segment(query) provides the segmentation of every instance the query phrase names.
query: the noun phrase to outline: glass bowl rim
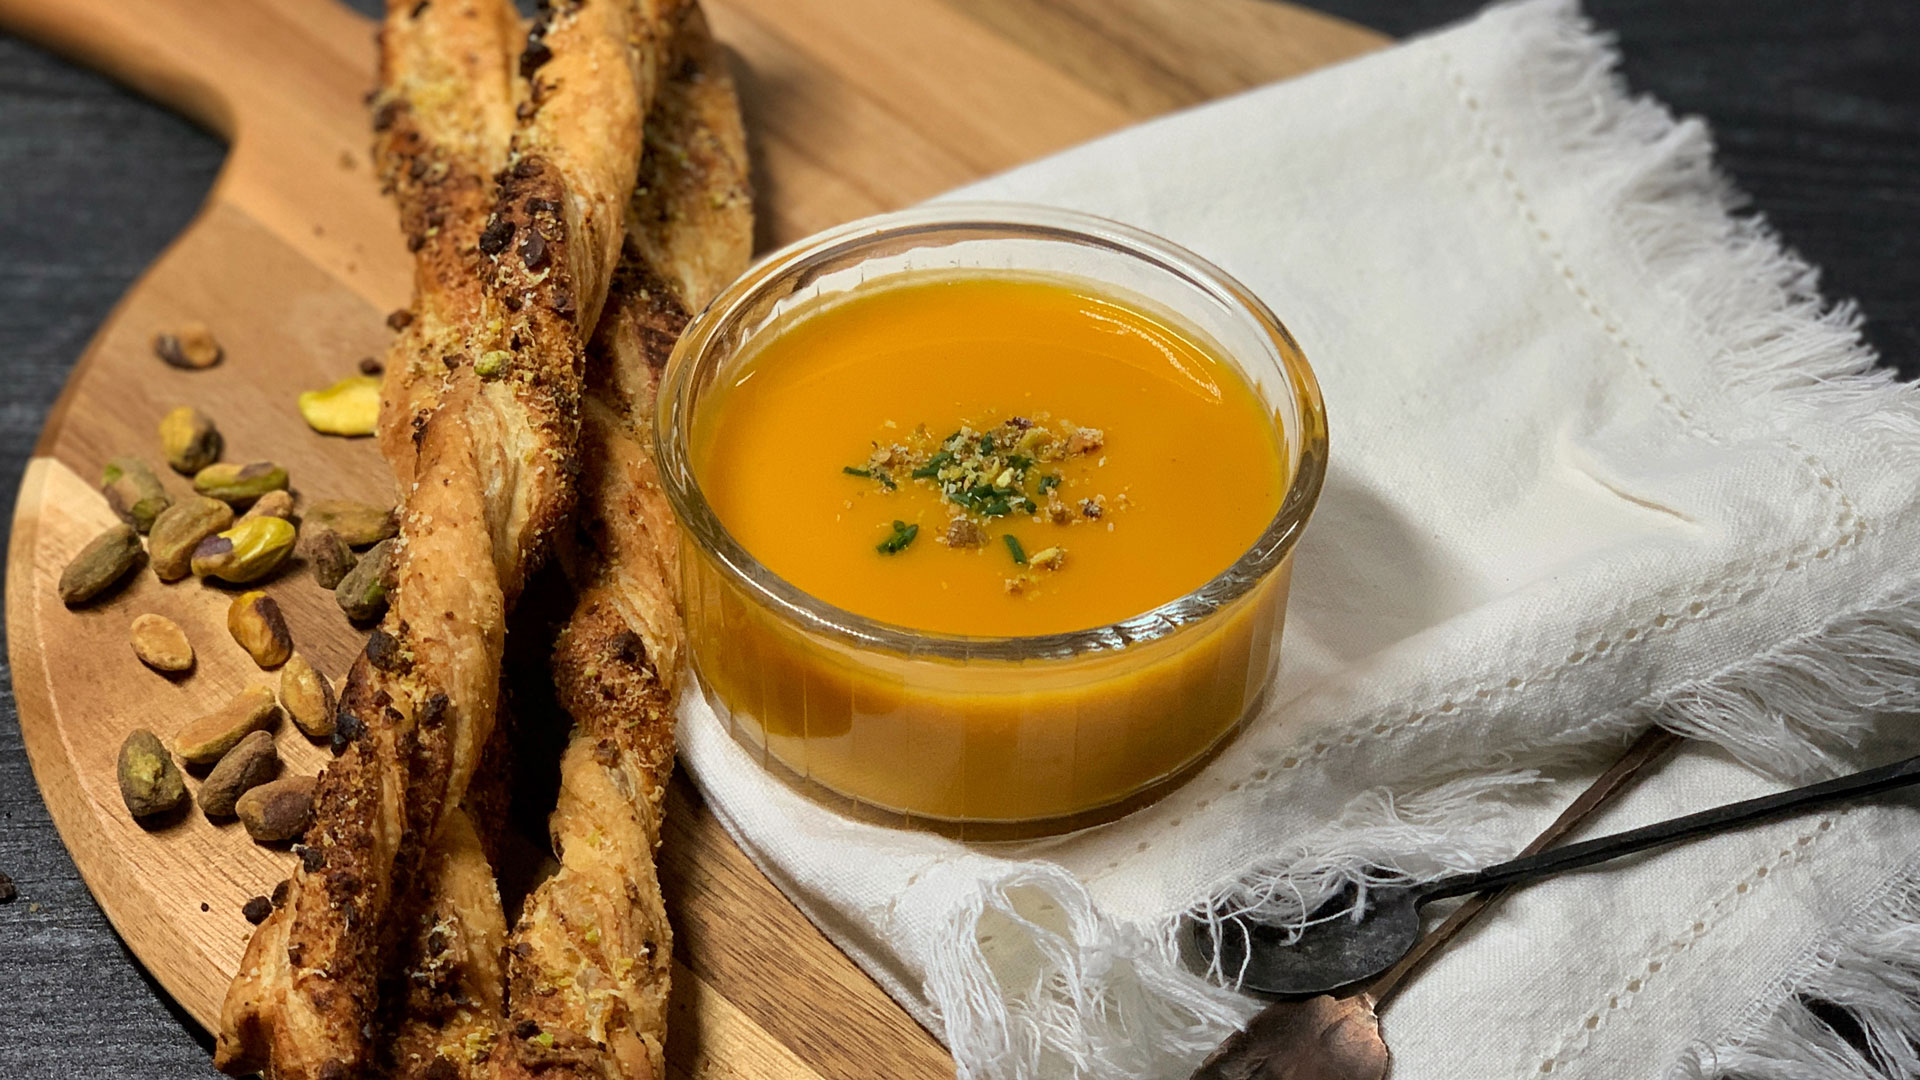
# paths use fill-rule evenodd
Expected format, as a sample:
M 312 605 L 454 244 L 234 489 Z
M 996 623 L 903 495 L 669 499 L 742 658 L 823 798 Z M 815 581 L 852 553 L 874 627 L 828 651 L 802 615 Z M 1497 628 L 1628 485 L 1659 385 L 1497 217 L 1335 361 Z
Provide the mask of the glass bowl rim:
M 864 649 L 880 649 L 917 657 L 973 661 L 1055 659 L 1125 648 L 1204 622 L 1253 591 L 1286 561 L 1312 512 L 1325 478 L 1328 445 L 1324 403 L 1316 377 L 1292 335 L 1264 302 L 1224 270 L 1179 245 L 1133 226 L 1084 212 L 1018 202 L 942 201 L 863 218 L 819 232 L 770 253 L 718 294 L 684 329 L 663 372 L 655 405 L 653 447 L 663 487 L 680 523 L 735 587 L 809 631 Z M 1139 614 L 1092 628 L 1036 635 L 964 635 L 913 628 L 860 615 L 816 597 L 767 568 L 730 534 L 705 498 L 693 471 L 684 433 L 693 420 L 685 414 L 696 361 L 719 330 L 732 322 L 771 282 L 881 241 L 956 230 L 1018 232 L 1026 238 L 1088 244 L 1130 257 L 1187 282 L 1251 323 L 1279 359 L 1299 413 L 1300 462 L 1275 514 L 1247 551 L 1201 586 Z

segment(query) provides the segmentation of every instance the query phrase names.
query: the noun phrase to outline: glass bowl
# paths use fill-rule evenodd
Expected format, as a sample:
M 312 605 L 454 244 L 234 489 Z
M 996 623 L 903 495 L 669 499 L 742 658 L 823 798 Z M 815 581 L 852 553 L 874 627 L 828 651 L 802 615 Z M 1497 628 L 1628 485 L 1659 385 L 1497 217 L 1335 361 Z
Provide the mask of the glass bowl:
M 865 818 L 988 839 L 1059 832 L 1108 819 L 1152 799 L 1205 760 L 1260 705 L 1277 663 L 1293 550 L 1321 489 L 1329 446 L 1322 398 L 1306 359 L 1279 320 L 1241 284 L 1192 253 L 1131 227 L 1089 215 L 1017 204 L 944 203 L 858 221 L 794 244 L 765 259 L 712 302 L 681 336 L 664 377 L 654 432 L 663 485 L 680 522 L 683 601 L 690 658 L 701 690 L 731 732 L 767 769 L 831 806 Z M 1274 416 L 1290 481 L 1278 510 L 1253 545 L 1199 589 L 1121 621 L 1071 633 L 1007 637 L 942 634 L 882 623 L 823 602 L 768 570 L 731 536 L 703 495 L 691 458 L 692 431 L 704 397 L 765 340 L 837 298 L 916 274 L 1035 275 L 1074 283 L 1177 324 L 1237 368 Z

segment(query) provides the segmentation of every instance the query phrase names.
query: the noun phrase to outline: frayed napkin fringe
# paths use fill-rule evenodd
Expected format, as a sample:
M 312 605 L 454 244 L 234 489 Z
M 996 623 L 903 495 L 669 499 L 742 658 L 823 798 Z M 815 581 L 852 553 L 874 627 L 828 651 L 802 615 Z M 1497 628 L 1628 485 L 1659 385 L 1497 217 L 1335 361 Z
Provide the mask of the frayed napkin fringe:
M 1817 270 L 1783 247 L 1763 220 L 1735 215 L 1745 200 L 1713 166 L 1711 135 L 1699 120 L 1678 120 L 1656 102 L 1627 95 L 1614 47 L 1567 1 L 1510 5 L 1486 16 L 1506 20 L 1530 66 L 1536 106 L 1564 133 L 1558 150 L 1575 168 L 1618 177 L 1618 222 L 1648 272 L 1717 346 L 1709 362 L 1740 408 L 1731 421 L 1789 433 L 1813 424 L 1879 433 L 1895 457 L 1920 460 L 1920 390 L 1876 366 L 1852 304 L 1830 305 L 1819 295 Z M 1187 915 L 1154 927 L 1125 926 L 1102 916 L 1082 886 L 1061 868 L 1036 861 L 988 882 L 952 910 L 931 964 L 924 993 L 965 1080 L 1023 1080 L 1059 1076 L 1144 1080 L 1183 1076 L 1252 1011 L 1252 1003 L 1227 991 L 1238 973 L 1215 970 L 1207 981 L 1190 974 L 1179 956 Z M 1920 596 L 1880 601 L 1667 696 L 1598 721 L 1583 732 L 1593 740 L 1627 735 L 1651 721 L 1725 747 L 1743 761 L 1785 776 L 1831 763 L 1833 749 L 1865 736 L 1875 711 L 1920 707 Z M 1221 912 L 1258 911 L 1265 919 L 1301 923 L 1331 897 L 1387 881 L 1428 880 L 1512 854 L 1492 825 L 1510 793 L 1541 779 L 1534 771 L 1511 769 L 1448 781 L 1401 797 L 1374 791 L 1356 800 L 1326 835 L 1242 873 L 1189 912 L 1219 933 Z M 1732 1061 L 1757 1078 L 1920 1077 L 1920 1060 L 1902 1034 L 1920 1030 L 1919 886 L 1865 933 L 1838 946 L 1799 992 L 1850 1007 L 1894 1067 L 1878 1072 L 1793 998 L 1760 1031 L 1688 1076 L 1717 1075 Z M 1577 757 L 1563 742 L 1542 751 Z
M 1810 423 L 1860 425 L 1898 435 L 1894 451 L 1920 456 L 1920 383 L 1902 383 L 1860 336 L 1861 315 L 1853 302 L 1830 303 L 1819 292 L 1819 270 L 1785 247 L 1762 217 L 1740 214 L 1749 201 L 1715 165 L 1711 132 L 1699 118 L 1676 118 L 1654 98 L 1633 97 L 1618 71 L 1619 57 L 1612 35 L 1597 32 L 1573 0 L 1503 5 L 1487 17 L 1507 19 L 1532 69 L 1525 81 L 1543 91 L 1533 102 L 1558 134 L 1558 161 L 1568 172 L 1622 177 L 1614 198 L 1617 226 L 1660 290 L 1674 296 L 1715 348 L 1707 360 L 1746 417 L 1782 432 Z
M 1655 716 L 1659 723 L 1680 734 L 1713 742 L 1748 764 L 1782 777 L 1801 778 L 1819 769 L 1830 773 L 1847 765 L 1833 751 L 1854 747 L 1871 733 L 1880 714 L 1920 710 L 1920 596 L 1910 596 L 1884 606 L 1842 615 L 1809 635 L 1780 644 L 1768 652 L 1680 690 Z
M 1670 1080 L 1714 1080 L 1733 1077 L 1760 1080 L 1920 1080 L 1920 924 L 1920 878 L 1910 873 L 1893 891 L 1820 949 L 1784 984 L 1779 1002 L 1763 1017 L 1716 1046 L 1698 1048 L 1670 1074 Z
M 925 994 L 938 1013 L 961 1080 L 1072 1076 L 1138 1079 L 1182 1076 L 1252 1013 L 1246 1000 L 1191 976 L 1180 963 L 1172 935 L 1151 938 L 1104 917 L 1082 885 L 1060 866 L 1029 862 L 985 885 L 951 910 L 930 964 Z

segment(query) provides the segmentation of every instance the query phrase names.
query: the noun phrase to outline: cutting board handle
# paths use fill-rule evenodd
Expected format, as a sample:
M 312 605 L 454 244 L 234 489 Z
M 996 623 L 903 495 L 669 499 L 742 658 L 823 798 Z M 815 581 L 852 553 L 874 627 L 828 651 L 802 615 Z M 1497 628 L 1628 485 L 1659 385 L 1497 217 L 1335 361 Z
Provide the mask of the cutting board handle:
M 318 65 L 329 68 L 349 58 L 370 75 L 370 51 L 348 58 L 339 54 L 339 41 L 370 41 L 371 25 L 335 0 L 0 0 L 0 27 L 100 71 L 177 110 L 231 141 L 250 115 L 269 116 L 302 93 L 304 83 Z M 341 34 L 342 23 L 359 23 L 363 33 Z

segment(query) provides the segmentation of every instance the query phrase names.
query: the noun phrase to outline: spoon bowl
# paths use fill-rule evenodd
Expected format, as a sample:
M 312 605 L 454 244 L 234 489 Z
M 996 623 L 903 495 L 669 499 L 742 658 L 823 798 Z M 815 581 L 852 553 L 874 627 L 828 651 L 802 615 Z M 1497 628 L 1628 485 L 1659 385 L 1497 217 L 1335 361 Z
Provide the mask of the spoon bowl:
M 1337 991 L 1371 979 L 1387 971 L 1415 945 L 1423 931 L 1417 903 L 1423 898 L 1415 888 L 1388 886 L 1367 890 L 1363 904 L 1344 914 L 1310 923 L 1296 933 L 1239 916 L 1222 922 L 1217 935 L 1198 923 L 1194 923 L 1195 945 L 1208 960 L 1216 960 L 1230 979 L 1238 972 L 1241 988 L 1282 999 L 1304 998 Z

